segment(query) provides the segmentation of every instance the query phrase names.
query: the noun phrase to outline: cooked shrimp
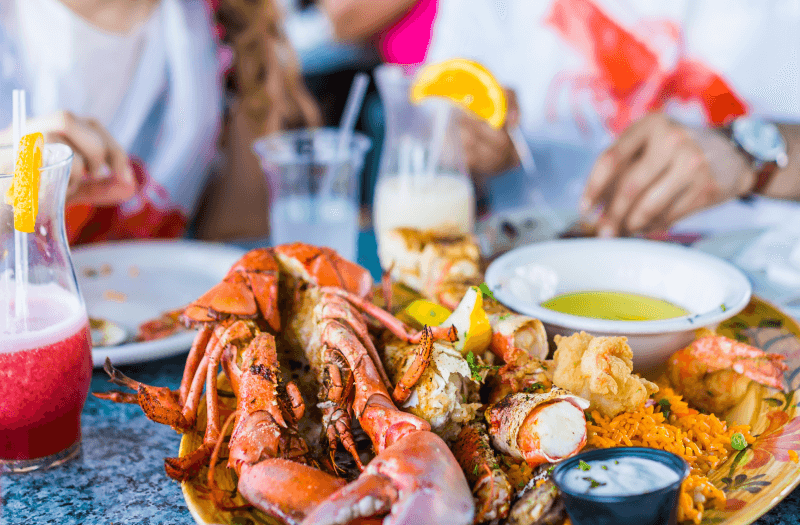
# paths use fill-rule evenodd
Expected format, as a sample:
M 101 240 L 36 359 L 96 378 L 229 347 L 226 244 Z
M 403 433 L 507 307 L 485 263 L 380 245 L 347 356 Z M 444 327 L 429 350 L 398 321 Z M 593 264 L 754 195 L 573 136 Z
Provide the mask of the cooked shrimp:
M 696 340 L 689 346 L 673 354 L 669 359 L 667 372 L 670 381 L 677 391 L 688 401 L 697 408 L 716 413 L 723 413 L 739 403 L 743 399 L 750 384 L 751 380 L 773 388 L 786 390 L 783 374 L 788 368 L 783 361 L 784 355 L 764 352 L 755 347 L 718 335 L 709 335 Z

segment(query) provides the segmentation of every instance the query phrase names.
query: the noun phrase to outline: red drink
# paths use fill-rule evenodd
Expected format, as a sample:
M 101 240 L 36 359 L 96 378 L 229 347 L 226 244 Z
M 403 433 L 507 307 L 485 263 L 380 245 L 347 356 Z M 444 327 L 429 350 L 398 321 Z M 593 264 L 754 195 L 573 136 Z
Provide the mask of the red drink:
M 80 442 L 80 416 L 90 385 L 92 369 L 90 332 L 85 311 L 76 298 L 53 285 L 43 286 L 30 286 L 28 294 L 29 313 L 27 331 L 14 333 L 0 333 L 0 460 L 26 460 L 47 457 L 64 451 Z

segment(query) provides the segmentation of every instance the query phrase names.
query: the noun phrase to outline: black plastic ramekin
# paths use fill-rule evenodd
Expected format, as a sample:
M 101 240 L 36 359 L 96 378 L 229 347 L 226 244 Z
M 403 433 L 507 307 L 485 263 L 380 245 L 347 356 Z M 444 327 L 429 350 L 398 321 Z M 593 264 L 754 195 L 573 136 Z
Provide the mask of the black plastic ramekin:
M 623 524 L 646 525 L 675 525 L 680 485 L 689 473 L 689 467 L 685 460 L 674 454 L 656 449 L 637 447 L 619 447 L 615 448 L 590 450 L 563 461 L 556 466 L 552 475 L 553 480 L 562 493 L 567 512 L 573 525 L 612 525 Z M 659 462 L 671 469 L 678 474 L 678 481 L 663 488 L 642 494 L 619 496 L 586 494 L 573 491 L 562 482 L 569 469 L 579 468 L 579 461 L 613 460 L 622 457 L 639 457 Z

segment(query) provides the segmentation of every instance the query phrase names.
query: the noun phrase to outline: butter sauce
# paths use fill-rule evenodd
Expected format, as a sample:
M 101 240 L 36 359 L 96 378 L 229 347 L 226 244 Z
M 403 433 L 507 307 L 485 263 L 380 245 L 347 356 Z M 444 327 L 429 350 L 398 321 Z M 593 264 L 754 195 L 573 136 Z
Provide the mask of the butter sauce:
M 581 291 L 557 295 L 541 303 L 542 307 L 559 312 L 584 317 L 609 320 L 630 321 L 649 321 L 669 319 L 684 316 L 691 313 L 681 307 L 661 299 L 632 293 L 608 291 Z
M 664 488 L 676 482 L 680 479 L 677 472 L 663 463 L 641 457 L 631 456 L 622 456 L 606 460 L 594 460 L 583 462 L 565 472 L 561 481 L 565 489 L 580 493 L 601 496 L 630 496 L 644 494 Z

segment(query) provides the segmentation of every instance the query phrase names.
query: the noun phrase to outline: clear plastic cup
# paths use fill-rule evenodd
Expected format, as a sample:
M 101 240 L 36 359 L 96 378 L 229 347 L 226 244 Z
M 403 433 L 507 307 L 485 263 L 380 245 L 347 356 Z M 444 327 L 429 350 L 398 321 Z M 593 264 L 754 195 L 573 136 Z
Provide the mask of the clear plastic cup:
M 276 133 L 254 142 L 254 149 L 260 160 L 269 186 L 271 242 L 275 245 L 298 241 L 314 245 L 331 247 L 348 260 L 356 261 L 359 223 L 360 184 L 365 155 L 371 146 L 371 141 L 362 134 L 354 133 L 349 145 L 344 152 L 337 152 L 340 133 L 337 128 L 315 128 Z

